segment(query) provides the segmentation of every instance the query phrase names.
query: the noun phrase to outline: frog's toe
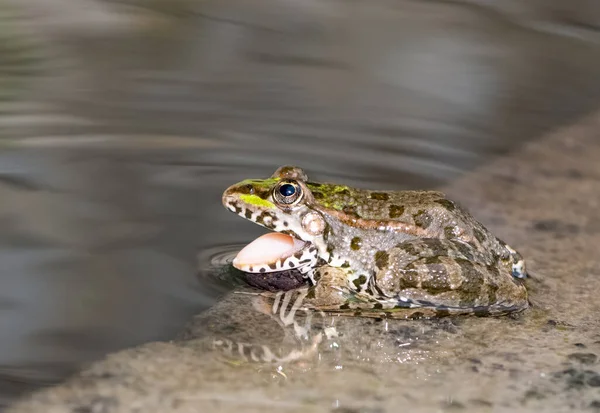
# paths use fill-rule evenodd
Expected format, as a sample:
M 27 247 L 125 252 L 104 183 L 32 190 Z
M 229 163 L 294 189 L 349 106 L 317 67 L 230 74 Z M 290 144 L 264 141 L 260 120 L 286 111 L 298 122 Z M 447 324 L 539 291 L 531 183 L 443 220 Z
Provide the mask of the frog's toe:
M 527 272 L 525 268 L 525 263 L 523 259 L 519 259 L 516 263 L 513 264 L 511 273 L 513 277 L 521 279 L 527 278 Z
M 511 275 L 516 278 L 522 279 L 527 278 L 527 273 L 524 260 L 520 254 L 514 249 L 506 244 L 506 248 L 510 254 L 511 259 L 513 263 L 512 266 Z

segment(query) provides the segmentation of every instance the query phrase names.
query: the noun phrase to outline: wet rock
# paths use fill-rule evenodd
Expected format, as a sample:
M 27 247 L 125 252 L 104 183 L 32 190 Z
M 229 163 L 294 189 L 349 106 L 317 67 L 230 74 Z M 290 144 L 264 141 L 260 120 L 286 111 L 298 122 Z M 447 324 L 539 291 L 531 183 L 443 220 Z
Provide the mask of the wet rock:
M 569 360 L 577 362 L 588 365 L 594 364 L 597 360 L 597 358 L 596 354 L 592 353 L 573 353 L 567 356 Z
M 592 387 L 600 387 L 600 374 L 594 373 L 596 372 L 591 372 L 591 377 L 590 377 L 586 380 L 586 384 L 587 384 Z
M 587 387 L 600 387 L 600 374 L 594 371 L 590 370 L 581 370 L 573 368 L 569 368 L 553 374 L 554 379 L 564 380 L 566 384 L 568 389 L 581 389 Z
M 523 395 L 526 400 L 530 399 L 541 400 L 547 398 L 546 394 L 542 392 L 538 389 L 530 389 Z

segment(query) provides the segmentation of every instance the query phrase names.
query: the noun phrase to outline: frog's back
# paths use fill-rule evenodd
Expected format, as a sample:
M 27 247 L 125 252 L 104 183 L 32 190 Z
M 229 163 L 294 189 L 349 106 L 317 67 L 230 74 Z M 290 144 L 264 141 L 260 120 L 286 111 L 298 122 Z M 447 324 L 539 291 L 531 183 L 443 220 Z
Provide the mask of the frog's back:
M 436 191 L 373 191 L 329 184 L 307 184 L 322 212 L 331 215 L 333 220 L 341 222 L 347 227 L 354 227 L 360 230 L 384 228 L 385 231 L 402 233 L 398 239 L 405 239 L 407 235 L 422 238 L 436 238 L 457 239 L 503 256 L 507 254 L 504 243 L 498 239 L 461 206 L 447 198 L 444 193 Z
M 382 222 L 389 221 L 408 223 L 416 222 L 426 227 L 438 218 L 443 217 L 447 219 L 457 215 L 459 219 L 464 215 L 462 209 L 453 202 L 447 199 L 443 193 L 436 191 L 381 191 L 360 189 L 330 184 L 307 183 L 317 203 L 327 209 L 336 211 L 344 214 L 351 218 Z

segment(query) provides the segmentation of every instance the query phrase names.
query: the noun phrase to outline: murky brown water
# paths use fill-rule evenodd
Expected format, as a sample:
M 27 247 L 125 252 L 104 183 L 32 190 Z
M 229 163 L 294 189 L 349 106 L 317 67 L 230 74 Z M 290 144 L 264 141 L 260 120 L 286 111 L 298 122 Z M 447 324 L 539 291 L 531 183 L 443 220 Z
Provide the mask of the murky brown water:
M 500 11 L 469 2 L 354 2 L 184 1 L 140 6 L 141 2 L 54 0 L 4 0 L 0 5 L 0 255 L 3 263 L 0 275 L 0 391 L 5 401 L 24 391 L 58 380 L 81 364 L 122 347 L 173 336 L 192 315 L 214 304 L 218 293 L 198 282 L 196 255 L 209 248 L 243 242 L 261 233 L 255 225 L 242 223 L 219 205 L 222 188 L 247 176 L 267 176 L 280 164 L 300 164 L 318 179 L 371 187 L 420 188 L 440 187 L 499 154 L 518 150 L 522 144 L 597 108 L 600 100 L 600 42 L 598 10 L 574 3 L 573 11 L 543 5 L 524 8 L 510 2 Z

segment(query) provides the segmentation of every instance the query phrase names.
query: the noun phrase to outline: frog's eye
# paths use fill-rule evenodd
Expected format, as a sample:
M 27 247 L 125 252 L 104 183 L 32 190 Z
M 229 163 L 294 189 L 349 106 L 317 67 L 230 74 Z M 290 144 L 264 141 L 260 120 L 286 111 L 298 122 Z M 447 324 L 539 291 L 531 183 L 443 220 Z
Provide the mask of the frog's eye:
M 277 203 L 282 204 L 286 206 L 290 206 L 296 203 L 301 199 L 302 195 L 302 191 L 300 187 L 297 182 L 289 180 L 285 180 L 278 183 L 273 190 L 273 194 L 274 198 Z

